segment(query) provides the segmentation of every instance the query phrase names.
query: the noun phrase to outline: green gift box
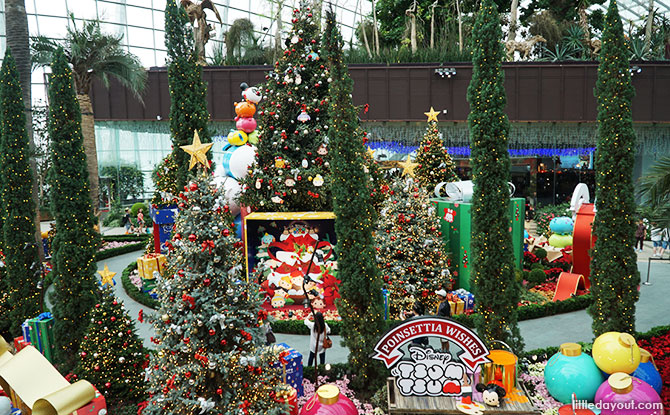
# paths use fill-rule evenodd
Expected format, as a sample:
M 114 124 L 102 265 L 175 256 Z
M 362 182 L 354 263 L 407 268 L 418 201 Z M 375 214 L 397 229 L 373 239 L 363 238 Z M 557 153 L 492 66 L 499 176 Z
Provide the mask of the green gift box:
M 31 339 L 35 339 L 31 344 L 35 347 L 51 362 L 53 362 L 53 356 L 55 347 L 53 330 L 54 322 L 53 316 L 48 312 L 39 315 L 38 317 L 29 319 L 25 322 L 28 322 Z
M 460 201 L 455 201 L 444 198 L 430 200 L 436 207 L 436 213 L 440 218 L 440 229 L 443 237 L 452 255 L 452 264 L 458 273 L 456 280 L 459 288 L 470 290 L 470 282 L 472 254 L 471 249 L 471 212 L 472 204 Z M 523 257 L 523 245 L 525 210 L 525 200 L 521 198 L 511 198 L 509 203 L 510 231 L 512 238 L 512 246 L 515 258 L 515 265 L 520 269 Z

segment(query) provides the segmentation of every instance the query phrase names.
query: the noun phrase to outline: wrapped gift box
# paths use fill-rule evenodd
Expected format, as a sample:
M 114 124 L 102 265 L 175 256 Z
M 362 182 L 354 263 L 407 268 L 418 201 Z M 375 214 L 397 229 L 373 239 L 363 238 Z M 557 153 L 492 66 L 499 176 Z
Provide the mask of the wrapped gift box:
M 35 347 L 46 357 L 49 362 L 53 362 L 53 356 L 55 348 L 53 329 L 54 324 L 54 320 L 51 313 L 47 312 L 41 314 L 35 318 L 28 319 L 24 324 L 28 324 L 30 333 L 31 344 Z
M 28 322 L 26 320 L 21 326 L 23 337 L 23 338 L 26 342 L 30 343 L 31 340 L 30 335 L 30 326 Z
M 103 415 L 107 413 L 107 410 L 105 398 L 95 388 L 95 398 L 86 405 L 73 412 L 72 415 Z
M 30 342 L 27 342 L 23 336 L 14 339 L 14 347 L 16 351 L 17 352 L 18 352 L 27 346 L 30 345 Z
M 167 262 L 166 256 L 162 254 L 147 254 L 137 259 L 137 266 L 138 272 L 141 278 L 148 280 L 154 279 L 154 271 L 158 271 L 160 273 L 164 270 Z
M 284 358 L 288 362 L 285 366 L 280 363 L 282 362 L 278 362 L 273 366 L 279 368 L 286 377 L 286 383 L 297 390 L 298 397 L 303 396 L 303 366 L 302 355 L 297 351 L 285 343 L 279 343 L 275 346 L 282 349 L 284 349 L 290 353 Z

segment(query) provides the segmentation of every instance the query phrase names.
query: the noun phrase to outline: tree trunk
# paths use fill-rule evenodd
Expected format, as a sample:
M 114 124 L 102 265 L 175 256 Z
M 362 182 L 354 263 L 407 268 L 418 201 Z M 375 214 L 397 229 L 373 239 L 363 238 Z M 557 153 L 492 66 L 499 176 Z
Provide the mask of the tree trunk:
M 459 42 L 459 52 L 463 52 L 463 41 L 462 22 L 462 18 L 459 4 L 460 0 L 456 0 L 456 4 L 458 21 Z
M 275 19 L 276 29 L 275 34 L 274 57 L 273 61 L 277 61 L 281 55 L 282 51 L 281 33 L 282 29 L 282 12 L 283 8 L 284 0 L 278 0 L 277 3 L 278 8 Z
M 38 249 L 40 260 L 44 261 L 44 251 L 42 243 L 40 223 L 40 208 L 39 187 L 35 154 L 35 146 L 32 127 L 31 76 L 31 60 L 29 42 L 29 34 L 27 18 L 24 0 L 5 0 L 5 16 L 7 45 L 10 49 L 16 61 L 17 67 L 19 72 L 26 117 L 26 129 L 29 138 L 30 158 L 30 165 L 32 177 L 32 198 L 35 204 L 35 240 Z
M 375 54 L 379 56 L 380 50 L 380 46 L 378 30 L 378 24 L 376 16 L 376 0 L 371 0 L 372 5 L 373 25 L 373 39 Z
M 512 0 L 511 8 L 510 23 L 508 37 L 508 41 L 515 41 L 516 37 L 516 33 L 518 22 L 518 6 L 519 0 Z
M 430 6 L 431 10 L 431 18 L 430 39 L 430 48 L 434 50 L 434 35 L 435 15 L 435 7 L 437 6 L 438 0 L 437 0 Z
M 87 167 L 89 178 L 90 193 L 92 201 L 94 213 L 99 220 L 99 182 L 98 169 L 97 152 L 95 139 L 94 118 L 92 104 L 89 96 L 84 94 L 77 94 L 82 117 L 82 124 L 81 126 L 84 144 L 84 149 L 87 160 Z
M 368 55 L 370 57 L 372 57 L 372 55 L 369 44 L 367 36 L 365 24 L 365 20 L 363 18 L 362 8 L 362 4 L 359 4 L 360 8 L 359 8 L 361 16 L 361 29 L 365 47 Z
M 591 46 L 591 39 L 589 27 L 588 22 L 588 16 L 586 10 L 589 5 L 588 1 L 584 0 L 585 1 L 580 2 L 578 13 L 579 19 L 579 24 L 583 31 L 584 41 L 584 55 L 589 57 L 592 53 Z
M 651 45 L 651 39 L 653 26 L 654 8 L 654 0 L 649 0 L 648 13 L 645 32 L 645 52 L 649 52 Z

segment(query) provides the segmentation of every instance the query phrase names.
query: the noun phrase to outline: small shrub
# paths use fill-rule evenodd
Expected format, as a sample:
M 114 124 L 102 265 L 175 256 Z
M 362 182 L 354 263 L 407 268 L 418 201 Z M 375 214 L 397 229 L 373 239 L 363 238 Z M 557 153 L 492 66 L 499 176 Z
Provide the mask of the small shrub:
M 547 256 L 547 251 L 542 248 L 536 248 L 534 252 L 535 256 L 540 260 L 545 259 Z
M 533 286 L 544 283 L 546 280 L 546 275 L 543 269 L 535 268 L 529 272 L 529 281 L 532 285 Z
M 145 223 L 147 223 L 147 218 L 149 215 L 149 209 L 147 204 L 140 202 L 133 204 L 131 208 L 131 218 L 135 219 L 139 211 L 139 209 L 143 209 L 143 213 L 145 217 Z

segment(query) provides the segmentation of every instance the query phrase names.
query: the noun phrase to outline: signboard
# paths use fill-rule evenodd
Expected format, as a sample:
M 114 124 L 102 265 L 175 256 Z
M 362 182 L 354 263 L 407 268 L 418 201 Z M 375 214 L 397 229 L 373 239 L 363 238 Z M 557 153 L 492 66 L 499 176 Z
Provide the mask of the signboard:
M 373 359 L 381 360 L 390 369 L 400 393 L 405 396 L 461 396 L 464 392 L 464 386 L 473 384 L 474 373 L 479 365 L 490 362 L 488 358 L 489 350 L 480 338 L 471 330 L 450 319 L 433 316 L 425 316 L 410 319 L 388 331 L 376 345 Z M 437 337 L 441 341 L 448 341 L 462 350 L 456 358 L 449 353 L 434 349 L 424 340 Z M 402 346 L 410 344 L 404 351 Z

